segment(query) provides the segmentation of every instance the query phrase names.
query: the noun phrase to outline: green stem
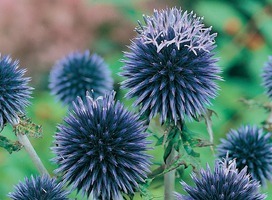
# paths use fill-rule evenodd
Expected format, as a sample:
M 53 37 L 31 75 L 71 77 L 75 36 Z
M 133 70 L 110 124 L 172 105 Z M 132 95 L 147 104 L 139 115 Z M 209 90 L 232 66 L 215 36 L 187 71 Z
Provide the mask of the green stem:
M 31 159 L 37 168 L 41 175 L 45 174 L 49 176 L 49 174 L 48 172 L 42 163 L 39 157 L 33 147 L 28 138 L 25 134 L 19 134 L 21 133 L 17 134 L 17 137 L 19 141 L 24 147 L 27 152 L 30 156 Z
M 175 170 L 172 170 L 164 175 L 164 200 L 173 200 L 174 198 L 173 193 L 175 189 Z M 173 148 L 170 154 L 166 160 L 166 169 L 172 163 L 176 156 L 176 152 Z
M 206 110 L 203 115 L 204 117 L 207 130 L 208 133 L 210 138 L 210 141 L 213 145 L 213 139 L 214 141 L 213 135 L 212 124 L 211 115 L 213 114 L 208 112 L 210 111 Z M 214 155 L 215 155 L 214 151 L 213 146 L 210 146 L 210 148 Z

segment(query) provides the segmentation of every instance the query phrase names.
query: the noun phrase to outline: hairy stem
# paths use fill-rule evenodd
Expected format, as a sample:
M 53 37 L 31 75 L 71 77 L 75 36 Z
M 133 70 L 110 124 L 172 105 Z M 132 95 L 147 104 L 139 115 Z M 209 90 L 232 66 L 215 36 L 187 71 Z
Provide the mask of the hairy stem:
M 21 133 L 17 134 L 17 137 L 19 141 L 25 148 L 25 149 L 29 155 L 30 155 L 31 159 L 37 168 L 41 175 L 45 174 L 49 176 L 49 174 L 48 172 L 42 163 L 39 157 L 33 147 L 28 138 L 25 134 L 19 134 Z
M 173 193 L 175 189 L 175 170 L 172 170 L 164 175 L 164 200 L 173 200 L 174 198 Z M 173 149 L 172 149 L 170 154 L 166 160 L 166 168 L 172 163 L 176 156 L 176 151 Z

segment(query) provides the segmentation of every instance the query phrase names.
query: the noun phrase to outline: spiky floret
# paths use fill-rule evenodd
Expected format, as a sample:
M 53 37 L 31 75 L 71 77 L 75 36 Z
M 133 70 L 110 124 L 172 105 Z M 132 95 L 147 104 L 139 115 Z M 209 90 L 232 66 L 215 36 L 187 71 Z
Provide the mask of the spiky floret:
M 0 54 L 0 130 L 2 130 L 4 125 L 6 122 L 10 123 L 14 125 L 19 123 L 19 115 L 25 113 L 25 108 L 29 103 L 29 99 L 32 92 L 32 88 L 28 86 L 30 78 L 23 77 L 26 71 L 25 69 L 19 69 L 19 60 L 12 61 L 11 57 L 7 55 L 2 57 Z
M 176 8 L 173 8 L 159 11 L 155 10 L 153 16 L 144 16 L 145 25 L 139 23 L 138 36 L 134 39 L 129 47 L 131 52 L 125 52 L 124 66 L 121 75 L 128 78 L 122 82 L 122 87 L 130 90 L 126 95 L 127 98 L 138 97 L 133 105 L 140 106 L 140 113 L 147 115 L 149 119 L 153 118 L 156 114 L 160 113 L 160 118 L 161 124 L 168 119 L 176 123 L 180 120 L 184 120 L 185 116 L 191 119 L 197 117 L 205 111 L 205 106 L 210 104 L 210 99 L 216 98 L 218 87 L 215 81 L 222 78 L 219 76 L 220 70 L 216 64 L 217 60 L 211 51 L 215 48 L 214 40 L 216 36 L 216 33 L 211 34 L 211 28 L 205 28 L 201 18 L 196 16 L 193 12 L 188 13 Z
M 265 184 L 266 179 L 272 180 L 272 154 L 271 156 L 272 148 L 272 144 L 270 139 L 271 133 L 265 134 L 263 129 L 256 126 L 246 125 L 236 130 L 231 130 L 227 135 L 227 139 L 221 139 L 221 144 L 217 147 L 218 153 L 218 157 L 226 157 L 227 153 L 230 159 L 236 159 L 238 169 L 242 170 L 246 166 L 248 167 L 248 171 L 253 178 L 261 182 L 261 184 Z
M 36 177 L 32 176 L 29 178 L 25 178 L 25 182 L 18 182 L 20 183 L 15 186 L 15 191 L 11 193 L 8 194 L 8 198 L 9 197 L 14 200 L 68 200 L 67 196 L 68 196 L 69 192 L 63 190 L 63 183 L 58 183 L 56 179 L 55 178 L 51 178 L 45 175 L 41 177 L 40 176 L 36 176 Z
M 50 82 L 49 87 L 51 90 L 53 95 L 56 95 L 57 99 L 67 105 L 71 106 L 73 101 L 74 101 L 78 95 L 82 98 L 85 98 L 86 91 L 93 91 L 93 95 L 96 97 L 103 95 L 108 91 L 111 91 L 113 87 L 113 80 L 111 77 L 111 73 L 108 66 L 104 61 L 103 58 L 95 54 L 90 55 L 90 51 L 86 51 L 83 53 L 77 52 L 73 52 L 57 62 L 51 71 L 49 80 Z
M 263 85 L 269 98 L 272 99 L 272 56 L 269 56 L 269 60 L 265 63 L 263 70 L 262 76 L 263 80 Z
M 149 143 L 146 139 L 147 136 L 143 122 L 139 121 L 139 116 L 128 111 L 119 101 L 115 102 L 114 99 L 115 93 L 113 92 L 95 100 L 87 94 L 85 103 L 78 96 L 77 100 L 69 114 L 64 120 L 65 124 L 59 125 L 58 130 L 55 136 L 55 142 L 56 146 L 53 150 L 57 156 L 53 159 L 59 166 L 55 173 L 63 174 L 64 181 L 72 185 L 73 189 L 81 190 L 83 194 L 91 195 L 96 199 L 110 200 L 111 199 L 120 199 L 121 193 L 132 194 L 138 187 L 138 183 L 143 182 L 150 164 L 150 157 L 144 152 L 148 149 L 147 144 Z
M 192 174 L 192 178 L 196 186 L 190 186 L 184 182 L 181 183 L 184 189 L 188 194 L 188 196 L 184 195 L 176 194 L 177 200 L 246 200 L 262 200 L 266 198 L 266 195 L 259 193 L 258 189 L 260 186 L 258 182 L 251 179 L 249 174 L 248 176 L 246 167 L 240 171 L 237 170 L 235 160 L 226 160 L 222 161 L 216 161 L 215 166 L 213 172 L 207 164 L 207 170 L 201 169 L 199 178 L 196 174 Z

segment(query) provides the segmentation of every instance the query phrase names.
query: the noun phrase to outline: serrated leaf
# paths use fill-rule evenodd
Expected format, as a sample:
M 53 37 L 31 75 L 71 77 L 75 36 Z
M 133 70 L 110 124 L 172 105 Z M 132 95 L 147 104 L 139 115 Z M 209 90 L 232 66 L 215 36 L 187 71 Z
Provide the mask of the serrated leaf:
M 10 154 L 14 151 L 19 151 L 22 147 L 22 146 L 18 141 L 14 142 L 11 141 L 5 137 L 4 136 L 0 136 L 0 147 L 1 147 L 7 150 Z
M 13 130 L 16 135 L 19 134 L 25 134 L 30 137 L 34 137 L 38 138 L 42 137 L 42 126 L 37 124 L 33 123 L 31 119 L 26 117 L 24 114 L 23 116 L 19 116 L 20 118 L 20 123 L 18 125 L 14 126 Z
M 200 169 L 200 160 L 197 158 L 191 156 L 187 154 L 179 154 L 176 159 L 175 158 L 171 164 L 163 171 L 163 174 L 165 174 L 173 170 L 175 170 L 181 167 L 182 166 L 185 168 L 183 169 L 189 168 L 187 167 L 192 166 L 193 170 Z

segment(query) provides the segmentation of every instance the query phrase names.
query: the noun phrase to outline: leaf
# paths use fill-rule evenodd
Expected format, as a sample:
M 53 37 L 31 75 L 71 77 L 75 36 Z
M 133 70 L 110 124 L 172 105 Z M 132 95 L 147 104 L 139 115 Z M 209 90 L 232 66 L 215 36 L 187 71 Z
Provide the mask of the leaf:
M 14 142 L 11 141 L 5 137 L 4 136 L 0 136 L 0 147 L 1 147 L 7 150 L 10 154 L 14 151 L 19 151 L 22 147 L 22 146 L 18 141 Z
M 200 169 L 200 160 L 197 158 L 191 156 L 187 154 L 179 154 L 168 167 L 164 170 L 162 174 L 165 174 L 173 170 L 175 170 L 181 167 L 182 166 L 184 166 L 184 169 L 189 168 L 187 167 L 192 166 L 193 170 Z
M 149 178 L 145 180 L 145 183 L 139 185 L 140 196 L 141 196 L 143 200 L 149 200 L 154 199 L 153 195 L 152 194 L 149 189 L 148 189 L 150 185 L 154 178 Z
M 19 134 L 26 134 L 27 136 L 39 138 L 42 137 L 42 126 L 40 125 L 38 125 L 32 122 L 30 118 L 27 118 L 24 114 L 23 116 L 19 116 L 20 118 L 20 123 L 18 125 L 14 126 L 13 130 L 16 135 Z
M 166 161 L 170 154 L 173 148 L 173 141 L 169 141 L 167 147 L 165 149 L 163 158 L 165 163 L 166 163 Z
M 164 138 L 164 136 L 159 137 L 161 138 L 156 138 L 158 139 L 155 145 L 155 146 L 159 146 L 163 144 Z

